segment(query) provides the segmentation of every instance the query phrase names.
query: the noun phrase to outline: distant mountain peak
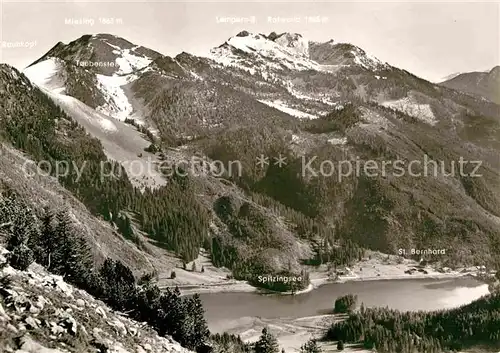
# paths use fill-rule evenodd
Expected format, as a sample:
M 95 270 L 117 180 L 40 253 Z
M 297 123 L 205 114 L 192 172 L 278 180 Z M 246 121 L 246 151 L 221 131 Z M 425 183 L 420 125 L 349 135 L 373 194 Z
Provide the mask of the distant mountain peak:
M 490 70 L 489 75 L 494 76 L 492 77 L 500 78 L 500 66 L 498 65 L 494 67 Z
M 287 32 L 279 34 L 273 32 L 268 35 L 258 33 L 254 33 L 244 30 L 229 39 L 217 48 L 213 48 L 210 52 L 210 57 L 221 64 L 226 65 L 239 67 L 252 72 L 257 68 L 265 71 L 272 70 L 279 70 L 288 69 L 295 70 L 318 69 L 319 65 L 310 60 L 309 55 L 309 45 L 307 40 L 305 40 L 301 34 Z
M 309 58 L 321 64 L 325 65 L 348 66 L 358 66 L 368 70 L 375 71 L 388 68 L 388 65 L 372 55 L 368 54 L 362 49 L 350 43 L 336 43 L 332 38 L 328 41 L 323 43 L 319 42 L 310 42 L 309 47 Z
M 86 34 L 66 44 L 61 42 L 58 43 L 39 59 L 29 66 L 30 67 L 51 58 L 57 58 L 70 65 L 80 67 L 98 74 L 110 76 L 116 74 L 122 75 L 131 73 L 144 68 L 149 65 L 152 61 L 161 55 L 153 50 L 134 44 L 124 38 L 108 33 L 99 33 L 97 34 Z
M 280 34 L 273 32 L 266 36 L 265 34 L 258 33 L 254 33 L 244 30 L 238 33 L 234 36 L 229 38 L 223 45 L 238 46 L 238 47 L 242 45 L 252 49 L 257 50 L 259 46 L 261 47 L 266 46 L 271 47 L 270 41 L 297 54 L 301 55 L 308 56 L 308 42 L 302 35 L 298 33 L 284 32 Z
M 266 77 L 269 72 L 279 70 L 297 70 L 334 71 L 343 67 L 359 67 L 372 71 L 377 71 L 389 68 L 390 66 L 351 43 L 337 43 L 332 39 L 326 42 L 308 41 L 301 33 L 286 32 L 280 33 L 272 32 L 268 35 L 252 33 L 245 29 L 229 39 L 217 48 L 213 48 L 210 52 L 210 58 L 225 66 L 235 66 L 251 72 L 262 71 Z
M 442 78 L 441 81 L 442 82 L 450 80 L 462 74 L 462 72 L 457 72 L 453 73 Z
M 494 66 L 490 71 L 476 72 L 470 72 L 462 73 L 440 83 L 442 85 L 457 90 L 482 97 L 498 104 L 500 104 L 500 66 Z

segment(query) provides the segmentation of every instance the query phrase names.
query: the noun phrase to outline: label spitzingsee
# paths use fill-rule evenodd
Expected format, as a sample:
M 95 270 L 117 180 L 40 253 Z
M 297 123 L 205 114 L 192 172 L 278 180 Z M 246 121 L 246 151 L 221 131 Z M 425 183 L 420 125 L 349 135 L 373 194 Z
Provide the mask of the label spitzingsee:
M 294 282 L 300 282 L 302 281 L 302 277 L 298 276 L 258 276 L 258 281 L 262 283 L 277 282 L 287 283 Z

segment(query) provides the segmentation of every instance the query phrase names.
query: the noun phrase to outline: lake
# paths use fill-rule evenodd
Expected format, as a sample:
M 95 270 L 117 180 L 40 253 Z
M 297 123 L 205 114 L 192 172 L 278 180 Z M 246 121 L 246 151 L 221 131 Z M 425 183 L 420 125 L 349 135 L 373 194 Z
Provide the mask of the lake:
M 247 317 L 259 317 L 268 319 L 289 317 L 294 318 L 319 315 L 330 313 L 336 298 L 346 294 L 354 294 L 358 296 L 358 304 L 363 302 L 366 307 L 388 307 L 404 311 L 411 311 L 424 310 L 429 311 L 456 307 L 468 303 L 488 293 L 488 285 L 469 277 L 462 277 L 454 279 L 422 279 L 363 281 L 326 284 L 310 292 L 294 296 L 272 295 L 239 292 L 229 293 L 209 293 L 200 295 L 203 302 L 209 327 L 212 332 L 224 332 L 233 328 L 237 320 Z

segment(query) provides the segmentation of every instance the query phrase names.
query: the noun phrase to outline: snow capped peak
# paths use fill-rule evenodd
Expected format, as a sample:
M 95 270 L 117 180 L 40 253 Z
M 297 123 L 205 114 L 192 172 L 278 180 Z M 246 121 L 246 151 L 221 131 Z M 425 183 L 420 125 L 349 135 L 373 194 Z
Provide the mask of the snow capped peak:
M 257 49 L 250 46 L 253 44 L 258 44 L 254 41 L 260 41 L 263 43 L 259 46 L 265 46 L 266 41 L 269 47 L 274 46 L 269 42 L 273 42 L 291 52 L 300 55 L 308 56 L 308 42 L 301 34 L 285 32 L 281 34 L 276 34 L 276 32 L 272 32 L 267 36 L 263 34 L 256 34 L 243 30 L 224 43 L 230 45 L 242 43 L 247 43 L 252 49 Z
M 117 39 L 125 41 L 126 40 L 118 36 L 108 33 L 96 33 L 98 34 L 93 34 L 91 37 L 94 39 L 110 40 L 114 40 Z
M 307 58 L 309 55 L 309 42 L 303 38 L 302 34 L 294 33 L 283 33 L 277 37 L 274 41 L 282 46 L 289 48 L 293 48 L 293 49 L 297 54 L 306 56 Z
M 357 46 L 347 43 L 337 43 L 332 39 L 326 42 L 319 42 L 309 41 L 298 33 L 285 32 L 280 34 L 273 32 L 268 35 L 260 34 L 255 34 L 245 30 L 230 38 L 223 44 L 211 50 L 209 57 L 222 65 L 237 67 L 252 73 L 261 72 L 264 77 L 270 77 L 273 71 L 290 70 L 298 71 L 309 70 L 333 72 L 343 67 L 358 67 L 372 71 L 377 71 L 389 68 L 389 66 Z
M 66 88 L 64 66 L 62 60 L 52 57 L 40 62 L 25 69 L 23 72 L 29 79 L 33 83 L 42 88 L 58 93 L 64 94 Z
M 89 35 L 91 34 L 84 35 L 73 41 L 67 44 L 60 42 L 46 53 L 43 57 L 33 63 L 32 65 L 36 64 L 50 58 L 57 58 L 63 61 L 69 65 L 78 66 L 84 69 L 95 73 L 109 76 L 115 74 L 122 75 L 131 73 L 144 68 L 150 64 L 154 59 L 160 56 L 160 54 L 150 49 L 133 44 L 125 39 L 111 34 L 103 33 Z
M 243 31 L 230 38 L 222 45 L 211 50 L 210 57 L 221 64 L 228 66 L 236 66 L 246 70 L 254 72 L 256 68 L 265 71 L 269 71 L 269 69 L 281 70 L 285 69 L 296 70 L 320 69 L 318 64 L 309 59 L 309 48 L 308 41 L 303 38 L 302 35 L 295 33 L 284 33 L 279 35 L 274 32 L 267 36 L 263 34 L 255 34 L 247 31 Z
M 240 37 L 246 37 L 251 35 L 251 33 L 245 30 L 244 30 L 240 32 L 235 36 Z

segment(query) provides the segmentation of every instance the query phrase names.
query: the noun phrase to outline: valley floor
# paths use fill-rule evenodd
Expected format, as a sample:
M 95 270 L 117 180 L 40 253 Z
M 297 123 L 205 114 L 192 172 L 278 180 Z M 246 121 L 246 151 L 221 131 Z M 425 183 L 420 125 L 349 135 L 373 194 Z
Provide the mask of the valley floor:
M 428 266 L 424 268 L 427 273 L 414 271 L 412 275 L 404 272 L 417 267 L 417 262 L 393 255 L 389 256 L 378 252 L 368 252 L 367 257 L 350 268 L 343 268 L 344 275 L 337 275 L 325 265 L 310 268 L 311 285 L 304 292 L 313 290 L 325 284 L 334 282 L 388 280 L 431 278 L 443 279 L 474 275 L 479 272 L 477 268 L 451 270 Z M 245 317 L 232 322 L 229 333 L 240 335 L 244 341 L 251 342 L 256 341 L 260 335 L 262 328 L 269 327 L 277 337 L 280 345 L 287 352 L 298 352 L 301 345 L 311 338 L 319 338 L 334 320 L 343 319 L 337 315 L 318 315 L 306 317 L 270 319 L 259 317 Z M 258 292 L 257 288 L 251 286 L 244 281 L 230 279 L 230 273 L 228 269 L 214 267 L 206 252 L 202 251 L 200 256 L 195 260 L 196 271 L 191 270 L 193 263 L 187 264 L 186 269 L 176 269 L 176 279 L 160 278 L 160 284 L 162 288 L 178 285 L 182 293 L 186 295 L 197 293 L 246 292 Z M 336 343 L 322 343 L 323 352 L 337 352 Z M 364 353 L 369 352 L 358 347 L 347 345 L 344 352 L 357 352 Z M 203 266 L 205 272 L 200 272 Z
M 367 257 L 350 268 L 337 269 L 337 275 L 325 265 L 309 268 L 311 283 L 308 288 L 296 294 L 306 293 L 325 284 L 335 282 L 340 283 L 351 281 L 393 280 L 404 279 L 422 279 L 426 278 L 441 279 L 455 278 L 465 276 L 476 276 L 479 272 L 478 268 L 440 269 L 434 266 L 427 266 L 422 269 L 426 273 L 415 270 L 412 274 L 404 272 L 417 268 L 418 262 L 393 255 L 388 255 L 377 252 L 368 252 Z M 198 293 L 241 292 L 255 292 L 259 290 L 244 281 L 236 280 L 231 278 L 231 272 L 227 269 L 214 267 L 206 252 L 202 251 L 198 258 L 192 262 L 187 264 L 186 269 L 180 268 L 175 268 L 176 278 L 171 280 L 168 273 L 159 277 L 159 286 L 163 288 L 178 286 L 182 293 L 186 295 Z M 195 270 L 190 270 L 195 262 Z M 203 267 L 204 272 L 200 272 Z M 343 271 L 341 275 L 338 271 Z

